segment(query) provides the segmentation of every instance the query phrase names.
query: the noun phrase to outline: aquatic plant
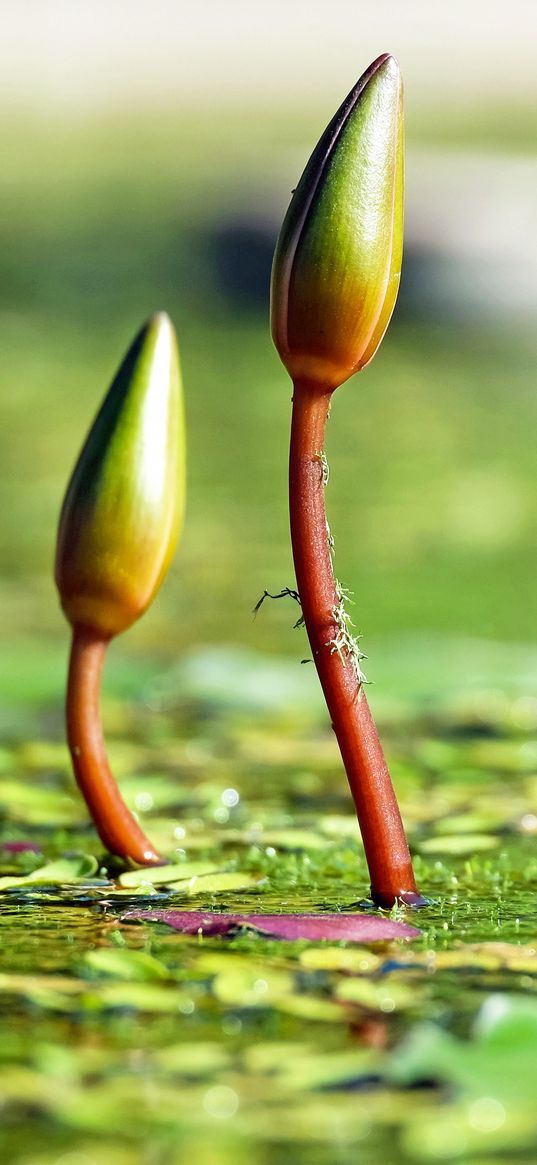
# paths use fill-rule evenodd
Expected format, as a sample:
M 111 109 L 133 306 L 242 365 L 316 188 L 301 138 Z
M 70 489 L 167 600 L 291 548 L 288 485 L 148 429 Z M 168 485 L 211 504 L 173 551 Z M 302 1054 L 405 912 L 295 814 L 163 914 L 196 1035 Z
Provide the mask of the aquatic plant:
M 63 610 L 73 629 L 66 706 L 67 735 L 75 775 L 103 843 L 112 853 L 140 864 L 156 864 L 160 857 L 126 806 L 108 766 L 100 721 L 99 697 L 103 662 L 110 639 L 127 629 L 149 606 L 166 574 L 175 548 L 184 511 L 184 429 L 181 380 L 175 333 L 167 314 L 157 313 L 141 329 L 121 365 L 92 426 L 75 467 L 63 502 L 58 533 L 55 576 Z
M 299 600 L 313 655 L 343 759 L 359 821 L 371 879 L 371 895 L 377 904 L 390 908 L 398 899 L 417 905 L 423 901 L 418 894 L 400 812 L 364 688 L 363 655 L 353 634 L 345 603 L 346 593 L 334 576 L 332 561 L 333 544 L 326 518 L 324 494 L 328 471 L 324 448 L 325 427 L 334 390 L 372 360 L 389 323 L 399 288 L 403 239 L 403 131 L 402 86 L 398 64 L 390 54 L 383 54 L 369 67 L 333 117 L 310 158 L 291 201 L 277 243 L 272 271 L 271 306 L 273 340 L 294 384 L 289 481 L 291 537 Z

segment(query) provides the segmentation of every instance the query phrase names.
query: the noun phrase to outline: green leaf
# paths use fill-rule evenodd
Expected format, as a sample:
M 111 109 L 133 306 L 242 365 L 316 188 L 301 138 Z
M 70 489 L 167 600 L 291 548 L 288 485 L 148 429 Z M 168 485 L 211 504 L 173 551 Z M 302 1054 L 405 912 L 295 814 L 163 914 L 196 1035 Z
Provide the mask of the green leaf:
M 160 960 L 145 952 L 114 948 L 99 948 L 85 954 L 83 962 L 88 969 L 101 975 L 109 976 L 127 981 L 146 982 L 173 978 L 172 974 Z
M 190 896 L 206 894 L 217 894 L 256 887 L 260 885 L 261 881 L 257 875 L 238 872 L 211 874 L 204 876 L 194 876 L 187 880 L 183 880 L 170 883 L 171 888 L 177 892 L 183 891 Z
M 121 874 L 118 880 L 121 887 L 140 887 L 146 885 L 174 884 L 180 881 L 214 873 L 218 871 L 218 864 L 213 861 L 196 861 L 165 865 L 142 869 L 130 870 Z
M 338 983 L 335 992 L 336 998 L 342 1001 L 358 1004 L 368 1010 L 378 1011 L 387 1014 L 403 1009 L 407 1009 L 416 1005 L 416 994 L 414 988 L 398 982 L 391 976 L 389 982 L 375 982 L 365 978 L 350 978 Z
M 98 869 L 97 859 L 90 855 L 85 854 L 75 856 L 71 858 L 63 858 L 40 867 L 29 874 L 0 878 L 0 891 L 19 886 L 23 887 L 32 884 L 61 885 L 83 881 L 95 875 Z
M 496 848 L 500 843 L 500 837 L 488 834 L 467 834 L 438 836 L 425 839 L 419 843 L 419 851 L 425 854 L 448 854 L 462 856 L 470 856 L 477 852 L 484 852 Z
M 346 949 L 327 945 L 322 947 L 311 947 L 301 953 L 299 957 L 300 964 L 309 970 L 343 971 L 353 974 L 364 974 L 373 972 L 381 965 L 382 959 L 377 955 L 364 949 Z

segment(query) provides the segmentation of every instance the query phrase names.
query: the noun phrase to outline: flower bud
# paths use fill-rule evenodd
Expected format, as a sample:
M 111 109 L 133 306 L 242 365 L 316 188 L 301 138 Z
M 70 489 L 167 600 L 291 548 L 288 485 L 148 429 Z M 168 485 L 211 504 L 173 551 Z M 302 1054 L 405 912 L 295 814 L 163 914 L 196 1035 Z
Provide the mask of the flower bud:
M 333 118 L 311 156 L 289 206 L 276 247 L 272 275 L 272 334 L 277 350 L 293 380 L 331 391 L 372 359 L 388 325 L 398 292 L 402 255 L 403 231 L 403 132 L 402 85 L 398 64 L 392 56 L 384 53 L 366 71 Z
M 107 638 L 127 629 L 149 606 L 167 571 L 176 545 L 184 509 L 185 442 L 182 391 L 177 346 L 173 325 L 165 313 L 157 313 L 146 323 L 132 344 L 95 419 L 69 483 L 60 518 L 56 558 L 56 580 L 64 612 L 72 625 L 85 626 Z

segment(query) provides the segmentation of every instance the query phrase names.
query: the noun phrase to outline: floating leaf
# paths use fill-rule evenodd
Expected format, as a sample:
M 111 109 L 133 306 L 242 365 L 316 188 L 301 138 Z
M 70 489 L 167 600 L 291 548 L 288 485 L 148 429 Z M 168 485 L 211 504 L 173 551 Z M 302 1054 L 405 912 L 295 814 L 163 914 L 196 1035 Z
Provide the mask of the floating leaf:
M 42 771 L 69 773 L 70 769 L 69 755 L 65 743 L 42 740 L 26 740 L 19 745 L 16 751 L 16 759 L 17 769 L 23 768 L 33 772 Z
M 355 1003 L 369 1010 L 378 1011 L 388 1014 L 415 1005 L 416 1000 L 415 988 L 407 985 L 391 981 L 387 983 L 379 983 L 363 978 L 348 978 L 337 984 L 335 994 L 337 999 L 346 1002 Z
M 194 1079 L 203 1078 L 222 1069 L 229 1067 L 230 1055 L 226 1048 L 215 1042 L 198 1043 L 184 1042 L 180 1044 L 170 1045 L 156 1052 L 154 1058 L 157 1063 L 166 1071 L 184 1078 Z
M 309 1049 L 306 1054 L 283 1057 L 280 1069 L 280 1079 L 285 1089 L 294 1092 L 322 1089 L 347 1088 L 378 1071 L 380 1059 L 379 1054 L 368 1049 L 359 1049 L 330 1052 Z M 326 1010 L 326 1002 L 318 1000 L 308 1000 L 309 1003 L 321 1004 Z M 321 1019 L 321 1014 L 318 1010 L 312 1018 Z M 328 1019 L 328 1015 L 325 1009 L 322 1018 Z
M 12 995 L 24 998 L 33 1004 L 44 1009 L 68 1013 L 78 1009 L 78 1003 L 74 997 L 81 994 L 85 989 L 86 985 L 80 980 L 65 976 L 43 975 L 17 975 L 1 974 L 0 979 L 0 994 Z
M 111 1009 L 126 1009 L 145 1012 L 168 1013 L 189 1013 L 193 1010 L 191 997 L 183 990 L 179 990 L 174 984 L 160 986 L 153 982 L 110 982 L 94 988 L 83 997 L 84 1008 L 88 1011 Z
M 250 1008 L 264 1008 L 277 1006 L 281 1000 L 291 996 L 294 988 L 294 978 L 289 972 L 266 966 L 259 967 L 254 961 L 250 964 L 228 957 L 226 970 L 217 974 L 212 985 L 212 990 L 216 998 L 226 1005 Z
M 295 1042 L 290 1041 L 273 1041 L 266 1043 L 256 1043 L 244 1048 L 242 1052 L 242 1058 L 249 1075 L 251 1073 L 271 1076 L 280 1074 L 297 1060 L 303 1060 L 315 1054 L 315 1048 L 313 1044 Z
M 16 855 L 28 853 L 38 854 L 42 853 L 41 848 L 38 844 L 28 841 L 20 841 L 4 842 L 1 847 L 4 852 L 11 855 Z
M 493 806 L 486 812 L 479 812 L 453 814 L 435 822 L 435 830 L 437 835 L 445 835 L 456 836 L 462 833 L 473 837 L 486 835 L 504 824 L 504 815 L 498 806 Z
M 478 1015 L 475 1025 L 475 1033 L 480 1040 L 499 1053 L 504 1046 L 508 1049 L 534 1049 L 537 1045 L 537 1001 L 530 999 L 497 993 L 489 996 Z M 488 944 L 493 946 L 502 944 Z
M 23 887 L 29 884 L 60 885 L 76 882 L 92 877 L 98 871 L 98 862 L 92 855 L 77 855 L 70 858 L 64 858 L 44 865 L 28 874 L 0 878 L 0 891 L 19 886 Z
M 378 915 L 340 913 L 332 914 L 251 914 L 243 915 L 195 911 L 159 910 L 131 911 L 122 916 L 124 921 L 149 921 L 162 922 L 184 933 L 203 933 L 209 935 L 226 935 L 240 927 L 253 929 L 269 936 L 286 940 L 311 940 L 348 941 L 366 943 L 396 939 L 412 939 L 419 935 L 419 930 L 407 924 Z
M 423 840 L 419 845 L 420 852 L 427 854 L 446 854 L 462 856 L 470 856 L 477 852 L 484 852 L 497 847 L 500 841 L 499 837 L 488 834 L 459 834 L 433 837 Z
M 472 944 L 458 944 L 452 950 L 440 951 L 427 950 L 421 952 L 405 951 L 397 961 L 397 968 L 423 968 L 429 974 L 435 972 L 453 969 L 463 971 L 496 971 L 500 970 L 537 975 L 537 945 L 522 945 L 499 942 L 485 942 Z
M 218 865 L 209 861 L 193 861 L 159 866 L 143 869 L 130 870 L 120 875 L 118 880 L 120 885 L 124 887 L 137 887 L 149 884 L 153 885 L 178 883 L 178 881 L 213 873 L 218 871 Z
M 330 1000 L 320 998 L 309 995 L 289 995 L 278 1001 L 276 1005 L 279 1010 L 303 1020 L 308 1021 L 333 1022 L 348 1022 L 348 1017 L 344 1008 Z
M 86 953 L 84 963 L 87 968 L 100 974 L 128 981 L 143 982 L 170 979 L 172 975 L 161 961 L 146 952 L 114 948 L 101 948 Z
M 309 948 L 303 951 L 300 956 L 300 964 L 308 970 L 339 971 L 354 974 L 368 974 L 376 971 L 382 962 L 379 956 L 367 950 L 356 950 L 337 947 L 326 946 Z
M 24 823 L 25 827 L 32 825 L 70 824 L 83 819 L 83 812 L 74 798 L 60 790 L 37 786 L 35 782 L 27 784 L 22 781 L 13 779 L 0 780 L 0 804 L 8 819 Z
M 205 894 L 217 894 L 260 886 L 260 877 L 249 873 L 231 872 L 229 873 L 218 873 L 205 876 L 194 876 L 188 879 L 170 883 L 171 888 L 177 892 L 182 891 L 191 896 Z

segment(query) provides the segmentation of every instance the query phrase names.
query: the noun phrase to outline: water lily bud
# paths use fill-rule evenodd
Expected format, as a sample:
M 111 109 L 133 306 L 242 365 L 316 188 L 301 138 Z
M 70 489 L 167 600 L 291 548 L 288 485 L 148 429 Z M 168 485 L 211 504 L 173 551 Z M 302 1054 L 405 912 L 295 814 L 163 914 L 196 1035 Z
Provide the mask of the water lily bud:
M 108 638 L 128 628 L 149 606 L 167 571 L 176 545 L 184 509 L 184 426 L 182 392 L 177 345 L 173 327 L 166 313 L 158 313 L 142 328 L 128 352 L 99 411 L 75 467 L 62 508 L 57 542 L 56 579 L 63 609 L 72 626 L 84 626 Z
M 272 330 L 274 343 L 292 379 L 331 391 L 372 359 L 388 326 L 399 288 L 403 237 L 403 133 L 402 84 L 398 65 L 393 57 L 385 53 L 370 66 L 338 110 L 311 156 L 288 209 L 277 244 L 272 273 Z

